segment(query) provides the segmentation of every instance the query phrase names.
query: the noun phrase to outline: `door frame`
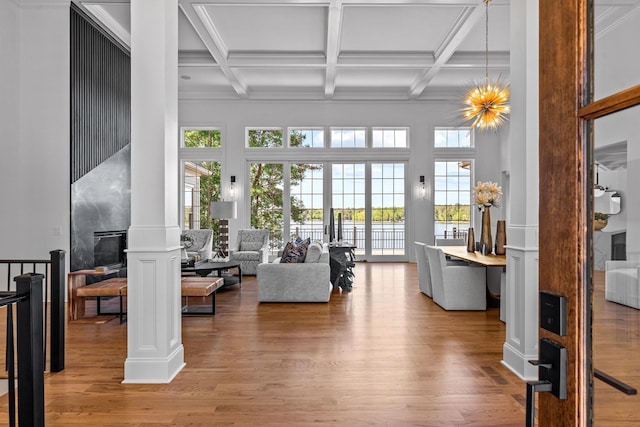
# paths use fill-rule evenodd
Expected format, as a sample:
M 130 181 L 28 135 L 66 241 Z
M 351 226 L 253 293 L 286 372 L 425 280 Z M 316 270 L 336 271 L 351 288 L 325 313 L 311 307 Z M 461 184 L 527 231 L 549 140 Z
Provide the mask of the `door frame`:
M 592 65 L 590 35 L 593 29 L 592 0 L 539 0 L 539 43 L 540 49 L 539 122 L 539 172 L 540 191 L 539 240 L 539 288 L 567 296 L 567 336 L 560 337 L 540 328 L 539 338 L 547 337 L 565 346 L 568 351 L 567 400 L 559 400 L 549 393 L 540 393 L 538 409 L 539 425 L 592 426 L 592 413 L 593 367 L 591 362 L 591 281 L 593 268 L 592 243 L 592 198 L 593 176 L 590 128 L 593 119 L 640 104 L 640 85 L 591 103 L 592 83 Z

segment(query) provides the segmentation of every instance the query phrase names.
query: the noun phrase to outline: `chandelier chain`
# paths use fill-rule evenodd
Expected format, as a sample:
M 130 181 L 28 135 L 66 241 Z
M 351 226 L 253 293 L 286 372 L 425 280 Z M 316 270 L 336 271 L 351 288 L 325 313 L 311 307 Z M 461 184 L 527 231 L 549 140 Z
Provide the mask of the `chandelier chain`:
M 488 73 L 489 51 L 488 42 L 489 40 L 489 12 L 488 14 L 489 4 L 490 0 L 483 0 L 485 4 L 485 81 L 489 82 L 488 81 Z

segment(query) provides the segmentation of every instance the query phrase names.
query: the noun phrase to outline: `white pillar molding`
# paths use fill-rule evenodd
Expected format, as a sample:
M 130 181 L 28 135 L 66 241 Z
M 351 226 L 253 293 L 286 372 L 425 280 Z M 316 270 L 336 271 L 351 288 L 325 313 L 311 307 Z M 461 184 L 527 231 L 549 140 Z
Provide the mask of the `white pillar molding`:
M 510 188 L 509 215 L 511 223 L 508 227 L 506 298 L 506 337 L 503 349 L 503 363 L 521 378 L 528 380 L 537 378 L 537 368 L 527 363 L 538 358 L 538 239 L 539 171 L 538 150 L 539 144 L 538 41 L 539 0 L 527 0 L 510 4 L 511 51 L 510 64 L 511 91 L 510 144 L 509 156 Z
M 181 338 L 180 275 L 180 231 L 177 212 L 178 195 L 177 58 L 178 0 L 131 0 L 131 112 L 132 116 L 131 169 L 131 225 L 128 238 L 128 353 L 124 368 L 124 383 L 169 383 L 184 366 L 184 353 Z

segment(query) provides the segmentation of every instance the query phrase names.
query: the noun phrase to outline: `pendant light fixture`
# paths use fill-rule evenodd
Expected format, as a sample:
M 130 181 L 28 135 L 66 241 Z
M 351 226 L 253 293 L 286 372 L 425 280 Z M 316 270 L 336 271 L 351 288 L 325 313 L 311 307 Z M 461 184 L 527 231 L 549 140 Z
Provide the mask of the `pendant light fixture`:
M 606 190 L 603 186 L 599 185 L 599 165 L 600 164 L 596 163 L 596 182 L 594 186 L 594 192 L 593 194 L 595 198 L 600 197 L 604 195 Z
M 491 82 L 488 75 L 488 60 L 489 54 L 488 45 L 489 23 L 489 4 L 491 0 L 482 0 L 485 4 L 485 80 L 483 84 L 477 84 L 467 92 L 464 101 L 465 106 L 462 110 L 465 122 L 471 121 L 471 127 L 483 130 L 488 129 L 496 130 L 508 119 L 507 116 L 510 112 L 510 107 L 508 101 L 510 93 L 509 84 L 501 85 L 500 76 L 495 82 Z

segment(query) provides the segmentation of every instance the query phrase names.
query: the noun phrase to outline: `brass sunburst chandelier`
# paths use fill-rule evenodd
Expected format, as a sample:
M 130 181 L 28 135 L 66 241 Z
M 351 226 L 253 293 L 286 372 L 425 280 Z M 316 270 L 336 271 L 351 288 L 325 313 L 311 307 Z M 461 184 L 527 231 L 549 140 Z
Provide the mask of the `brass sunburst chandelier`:
M 497 129 L 508 119 L 507 116 L 510 112 L 510 107 L 508 101 L 510 93 L 509 84 L 501 85 L 500 76 L 495 82 L 491 82 L 488 75 L 488 59 L 489 55 L 488 44 L 489 20 L 488 11 L 490 0 L 482 0 L 485 4 L 485 79 L 484 84 L 477 84 L 467 92 L 464 101 L 465 106 L 462 110 L 465 122 L 472 121 L 471 128 L 477 127 L 482 130 L 489 129 Z

